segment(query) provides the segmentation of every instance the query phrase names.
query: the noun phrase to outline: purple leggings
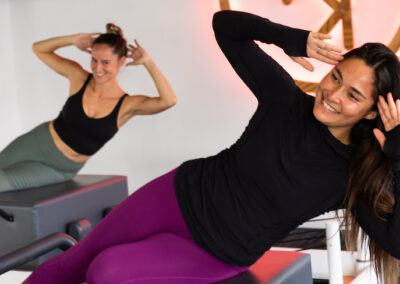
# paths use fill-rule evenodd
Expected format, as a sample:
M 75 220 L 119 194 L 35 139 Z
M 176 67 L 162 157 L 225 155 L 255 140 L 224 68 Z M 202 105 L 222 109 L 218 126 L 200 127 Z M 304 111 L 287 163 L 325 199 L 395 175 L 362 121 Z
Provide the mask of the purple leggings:
M 189 233 L 180 211 L 174 188 L 175 169 L 145 185 L 129 197 L 102 220 L 90 233 L 87 237 L 65 252 L 54 257 L 37 268 L 24 283 L 29 284 L 37 283 L 44 284 L 53 283 L 64 284 L 71 284 L 85 282 L 89 284 L 156 283 L 170 284 L 191 283 L 211 283 L 231 277 L 245 270 L 243 267 L 238 267 L 227 264 L 205 251 L 196 244 Z

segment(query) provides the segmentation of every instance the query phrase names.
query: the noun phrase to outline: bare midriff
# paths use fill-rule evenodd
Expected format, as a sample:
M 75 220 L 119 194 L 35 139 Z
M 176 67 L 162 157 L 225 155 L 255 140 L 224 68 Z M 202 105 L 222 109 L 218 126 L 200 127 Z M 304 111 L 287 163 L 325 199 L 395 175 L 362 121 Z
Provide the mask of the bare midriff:
M 49 127 L 50 133 L 54 142 L 56 146 L 66 157 L 75 162 L 79 163 L 83 163 L 87 161 L 91 156 L 85 155 L 83 155 L 77 152 L 67 145 L 59 136 L 55 130 L 53 125 L 53 121 L 49 122 Z

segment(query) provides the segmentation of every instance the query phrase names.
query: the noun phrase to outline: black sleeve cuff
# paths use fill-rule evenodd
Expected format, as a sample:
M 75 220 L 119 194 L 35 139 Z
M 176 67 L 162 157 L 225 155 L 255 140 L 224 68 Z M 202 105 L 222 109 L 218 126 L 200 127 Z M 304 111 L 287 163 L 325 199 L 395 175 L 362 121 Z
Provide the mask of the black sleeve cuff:
M 400 125 L 399 125 L 394 128 L 386 133 L 386 140 L 384 146 L 384 152 L 388 158 L 389 157 L 392 161 L 392 165 L 394 173 L 395 172 L 399 172 L 400 170 Z

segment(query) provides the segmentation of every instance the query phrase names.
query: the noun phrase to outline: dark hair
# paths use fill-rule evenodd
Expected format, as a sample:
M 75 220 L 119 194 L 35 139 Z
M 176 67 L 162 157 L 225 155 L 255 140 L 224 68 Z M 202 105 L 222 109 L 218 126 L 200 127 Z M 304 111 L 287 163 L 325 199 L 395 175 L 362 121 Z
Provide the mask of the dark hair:
M 106 33 L 101 34 L 101 35 L 94 40 L 92 44 L 92 47 L 97 44 L 105 44 L 112 48 L 113 48 L 113 53 L 117 55 L 119 59 L 120 58 L 127 55 L 128 50 L 127 47 L 127 42 L 125 38 L 123 37 L 123 33 L 121 28 L 112 23 L 108 23 L 106 26 Z
M 361 233 L 363 243 L 368 242 L 370 254 L 379 280 L 387 284 L 397 283 L 397 279 L 399 272 L 399 261 L 383 250 L 380 246 L 370 239 L 367 240 L 365 232 L 361 230 L 357 221 L 356 208 L 358 203 L 362 203 L 371 209 L 378 218 L 388 221 L 382 217 L 382 213 L 391 213 L 394 205 L 393 176 L 391 163 L 382 150 L 373 133 L 374 127 L 384 131 L 382 120 L 379 115 L 374 120 L 361 119 L 352 129 L 350 135 L 352 150 L 352 156 L 349 167 L 349 179 L 345 202 L 346 210 L 344 216 L 344 223 L 347 229 L 346 234 L 346 241 L 350 249 L 356 249 L 359 231 Z M 379 94 L 385 97 L 390 92 L 395 100 L 400 98 L 400 62 L 396 55 L 385 45 L 378 43 L 367 43 L 360 47 L 352 50 L 345 54 L 343 60 L 354 58 L 360 59 L 373 69 L 375 78 L 373 94 L 375 101 L 372 109 L 377 111 L 377 102 Z

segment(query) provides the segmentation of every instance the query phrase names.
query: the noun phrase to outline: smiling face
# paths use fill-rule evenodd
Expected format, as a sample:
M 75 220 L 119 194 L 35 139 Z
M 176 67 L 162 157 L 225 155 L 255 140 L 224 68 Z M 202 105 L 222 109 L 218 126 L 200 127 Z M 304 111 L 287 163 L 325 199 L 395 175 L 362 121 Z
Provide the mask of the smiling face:
M 370 110 L 377 101 L 373 93 L 375 80 L 374 70 L 365 64 L 363 60 L 356 58 L 350 58 L 342 61 L 329 73 L 323 78 L 317 90 L 314 105 L 313 112 L 316 119 L 327 126 L 332 135 L 344 143 L 349 145 L 349 140 L 350 132 L 353 126 L 362 119 L 374 119 L 379 113 L 375 110 Z
M 124 63 L 125 57 L 119 59 L 118 55 L 114 54 L 112 48 L 105 44 L 97 44 L 92 47 L 92 52 L 91 67 L 93 75 L 95 82 L 100 84 L 111 81 L 111 80 L 115 80 L 118 73 L 119 69 Z

